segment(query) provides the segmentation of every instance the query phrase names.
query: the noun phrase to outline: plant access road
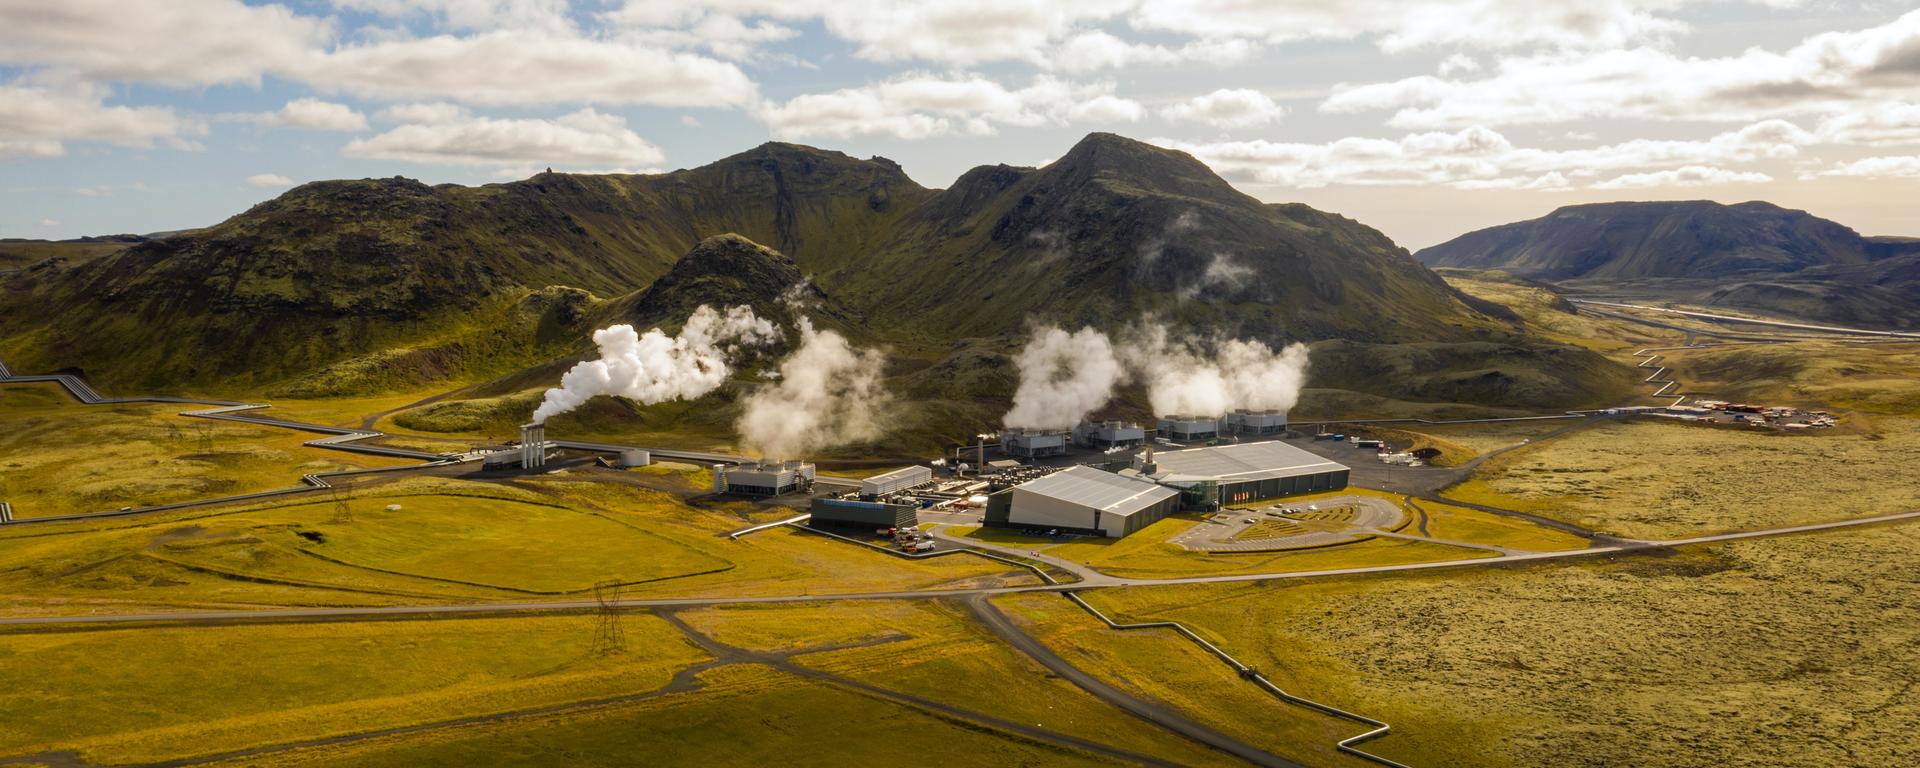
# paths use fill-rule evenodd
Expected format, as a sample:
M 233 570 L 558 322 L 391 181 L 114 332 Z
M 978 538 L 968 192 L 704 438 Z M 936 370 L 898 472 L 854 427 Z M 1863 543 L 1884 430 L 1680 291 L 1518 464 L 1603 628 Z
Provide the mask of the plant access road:
M 693 607 L 740 604 L 798 603 L 847 600 L 883 600 L 926 599 L 1034 592 L 1076 592 L 1108 588 L 1277 581 L 1424 571 L 1567 560 L 1604 555 L 1662 551 L 1672 548 L 1832 530 L 1920 519 L 1920 510 L 1868 517 L 1667 540 L 1630 540 L 1578 550 L 1520 553 L 1474 559 L 1283 572 L 1159 578 L 1119 577 L 1088 569 L 1092 577 L 1076 583 L 994 587 L 762 596 L 624 599 L 617 602 L 620 607 Z M 284 609 L 0 618 L 0 626 L 93 624 L 162 624 L 267 621 L 327 621 L 404 617 L 588 611 L 602 608 L 596 600 L 539 602 Z

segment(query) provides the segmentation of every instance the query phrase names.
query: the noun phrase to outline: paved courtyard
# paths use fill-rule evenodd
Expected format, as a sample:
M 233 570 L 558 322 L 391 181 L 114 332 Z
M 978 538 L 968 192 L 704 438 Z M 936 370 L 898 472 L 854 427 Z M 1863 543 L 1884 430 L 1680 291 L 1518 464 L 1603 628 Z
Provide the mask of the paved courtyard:
M 1256 552 L 1321 547 L 1360 541 L 1382 533 L 1396 531 L 1407 523 L 1407 516 L 1400 507 L 1388 500 L 1369 496 L 1350 495 L 1324 499 L 1293 502 L 1283 499 L 1266 506 L 1224 510 L 1170 540 L 1172 544 L 1189 550 L 1213 552 Z

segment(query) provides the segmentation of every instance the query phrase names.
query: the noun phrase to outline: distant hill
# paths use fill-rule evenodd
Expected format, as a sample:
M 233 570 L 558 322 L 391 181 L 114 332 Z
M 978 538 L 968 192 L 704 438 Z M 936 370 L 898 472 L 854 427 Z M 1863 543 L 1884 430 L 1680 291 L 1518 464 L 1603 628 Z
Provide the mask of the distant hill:
M 1280 343 L 1341 341 L 1326 370 L 1334 382 L 1402 399 L 1458 395 L 1527 408 L 1599 404 L 1631 388 L 1631 377 L 1590 351 L 1539 341 L 1504 307 L 1465 296 L 1379 232 L 1358 222 L 1301 205 L 1264 203 L 1239 192 L 1191 156 L 1108 134 L 1092 134 L 1046 167 L 985 166 L 965 173 L 946 191 L 921 187 L 891 161 L 774 142 L 697 168 L 652 175 L 543 174 L 506 184 L 430 186 L 400 178 L 317 182 L 298 187 L 216 225 L 134 244 L 84 265 L 52 263 L 0 277 L 0 354 L 18 370 L 81 370 L 108 388 L 328 395 L 415 389 L 433 380 L 491 381 L 484 391 L 506 394 L 544 378 L 585 352 L 587 330 L 612 322 L 676 324 L 697 303 L 745 301 L 764 308 L 803 279 L 817 321 L 893 351 L 901 391 L 944 404 L 920 409 L 961 435 L 995 419 L 1006 395 L 1006 358 L 1035 320 L 1116 328 L 1148 317 L 1188 329 Z M 1532 371 L 1543 366 L 1591 373 L 1566 382 Z M 1445 371 L 1404 363 L 1444 359 Z
M 1841 224 L 1764 202 L 1725 205 L 1708 201 L 1606 203 L 1563 207 L 1542 218 L 1475 231 L 1416 253 L 1416 257 L 1427 266 L 1496 269 L 1541 279 L 1721 278 L 1744 275 L 1795 272 L 1812 267 L 1860 265 L 1901 253 L 1920 251 L 1920 243 L 1865 238 Z
M 1920 329 L 1920 246 L 1912 251 L 1864 264 L 1813 267 L 1790 274 L 1735 282 L 1699 292 L 1697 303 L 1751 309 L 1789 317 L 1801 317 L 1845 326 L 1890 329 Z

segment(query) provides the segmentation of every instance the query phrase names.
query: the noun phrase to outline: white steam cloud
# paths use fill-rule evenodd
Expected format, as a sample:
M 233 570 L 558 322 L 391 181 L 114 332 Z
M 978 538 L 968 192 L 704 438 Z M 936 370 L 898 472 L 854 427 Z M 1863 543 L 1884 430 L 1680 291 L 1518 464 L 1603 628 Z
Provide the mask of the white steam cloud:
M 1296 405 L 1309 368 L 1308 347 L 1295 343 L 1276 351 L 1261 341 L 1219 338 L 1208 342 L 1174 338 L 1163 325 L 1143 324 L 1132 329 L 1116 344 L 1104 333 L 1088 327 L 1072 333 L 1053 326 L 1036 327 L 1016 360 L 1022 378 L 1004 422 L 1007 427 L 1058 430 L 1070 429 L 1109 401 L 1117 385 L 1134 380 L 1145 385 L 1154 414 L 1216 416 L 1238 409 L 1290 409 Z
M 762 385 L 744 399 L 744 411 L 735 424 L 745 453 L 760 458 L 798 458 L 835 445 L 878 437 L 882 433 L 878 416 L 890 399 L 881 382 L 886 358 L 879 350 L 855 348 L 845 337 L 831 330 L 816 330 L 808 318 L 799 317 L 800 345 L 780 364 L 777 380 Z
M 1215 417 L 1235 409 L 1292 409 L 1305 382 L 1309 361 L 1307 347 L 1296 342 L 1276 351 L 1259 340 L 1221 339 L 1208 344 L 1172 338 L 1164 326 L 1138 328 L 1123 349 L 1123 358 L 1148 389 L 1150 405 L 1157 415 L 1183 414 Z
M 1108 336 L 1092 328 L 1084 328 L 1071 333 L 1054 326 L 1041 326 L 1034 329 L 1028 342 L 1016 359 L 1022 379 L 1013 399 L 1013 406 L 1003 419 L 1007 427 L 1060 430 L 1072 428 L 1090 413 L 1108 402 L 1116 385 L 1124 379 L 1125 372 Z
M 781 337 L 773 322 L 757 317 L 749 306 L 735 306 L 721 313 L 704 304 L 694 311 L 678 335 L 669 336 L 656 327 L 640 335 L 632 325 L 615 325 L 595 332 L 592 337 L 600 351 L 600 359 L 578 363 L 563 376 L 559 387 L 549 389 L 531 419 L 539 424 L 556 415 L 570 411 L 597 395 L 624 396 L 648 405 L 667 401 L 698 398 L 718 388 L 732 374 L 729 359 L 742 346 L 756 346 L 777 342 Z

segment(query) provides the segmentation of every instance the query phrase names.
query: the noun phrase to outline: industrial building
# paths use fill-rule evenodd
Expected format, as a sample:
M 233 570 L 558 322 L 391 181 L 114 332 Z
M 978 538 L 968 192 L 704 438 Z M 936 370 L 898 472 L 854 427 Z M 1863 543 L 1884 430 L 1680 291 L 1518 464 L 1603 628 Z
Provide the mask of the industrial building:
M 521 435 L 522 467 L 530 469 L 543 467 L 545 463 L 546 440 L 544 430 L 544 423 L 531 423 L 521 426 Z
M 1136 424 L 1114 421 L 1095 422 L 1089 421 L 1078 424 L 1072 432 L 1073 442 L 1081 447 L 1098 450 L 1139 445 L 1146 441 L 1145 429 Z
M 749 462 L 734 466 L 722 464 L 713 467 L 713 492 L 763 496 L 774 496 L 810 490 L 816 477 L 815 465 L 801 461 L 770 461 Z
M 1226 506 L 1297 494 L 1337 490 L 1347 487 L 1350 468 L 1280 441 L 1257 442 L 1151 453 L 1136 458 L 1136 466 L 1131 474 L 1185 490 L 1188 507 L 1211 503 Z
M 861 481 L 860 496 L 864 498 L 871 498 L 891 494 L 921 485 L 932 482 L 932 470 L 928 467 L 915 465 L 869 477 Z
M 1181 504 L 1181 491 L 1134 477 L 1128 477 L 1083 466 L 1075 466 L 1034 479 L 989 496 L 984 521 L 989 526 L 1056 529 L 1061 531 L 1115 537 L 1131 534 L 1177 511 Z
M 1221 420 L 1217 418 L 1180 415 L 1162 416 L 1158 421 L 1157 432 L 1160 437 L 1172 440 L 1187 441 L 1204 441 L 1216 439 L 1220 433 Z
M 1225 420 L 1227 431 L 1240 436 L 1271 436 L 1285 433 L 1288 429 L 1288 419 L 1286 411 L 1274 409 L 1262 410 L 1241 409 L 1229 413 Z
M 809 526 L 854 526 L 870 528 L 909 528 L 918 526 L 917 512 L 919 505 L 910 499 L 892 496 L 864 498 L 849 493 L 835 496 L 816 498 L 811 503 Z
M 1018 428 L 1008 428 L 1001 433 L 1001 449 L 1004 454 L 1011 457 L 1031 458 L 1063 454 L 1066 450 L 1066 434 L 1054 431 L 1030 430 Z
M 544 467 L 548 445 L 544 433 L 544 424 L 526 424 L 521 427 L 520 447 L 491 452 L 482 458 L 483 469 L 504 469 L 516 467 L 535 469 Z

